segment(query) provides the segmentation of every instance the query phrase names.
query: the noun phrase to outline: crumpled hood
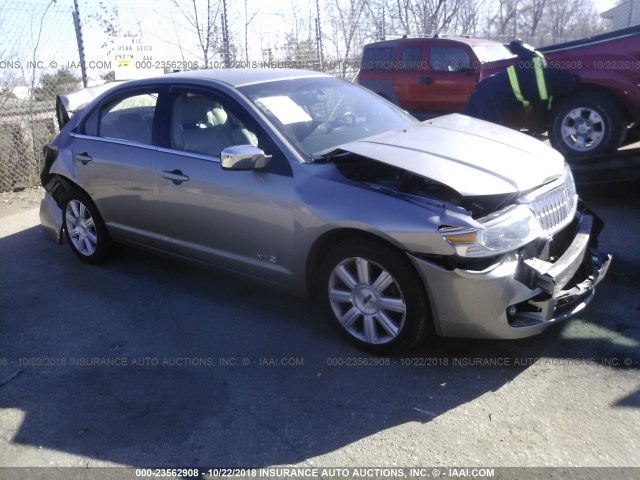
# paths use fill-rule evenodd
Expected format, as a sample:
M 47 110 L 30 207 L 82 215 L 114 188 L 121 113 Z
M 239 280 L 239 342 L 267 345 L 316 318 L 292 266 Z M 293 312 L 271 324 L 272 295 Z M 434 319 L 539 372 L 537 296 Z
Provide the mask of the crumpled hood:
M 477 196 L 524 192 L 545 184 L 561 175 L 565 169 L 563 156 L 536 139 L 507 128 L 458 114 L 452 114 L 430 120 L 402 129 L 394 130 L 361 140 L 342 145 L 340 149 L 406 170 L 449 186 L 464 196 Z

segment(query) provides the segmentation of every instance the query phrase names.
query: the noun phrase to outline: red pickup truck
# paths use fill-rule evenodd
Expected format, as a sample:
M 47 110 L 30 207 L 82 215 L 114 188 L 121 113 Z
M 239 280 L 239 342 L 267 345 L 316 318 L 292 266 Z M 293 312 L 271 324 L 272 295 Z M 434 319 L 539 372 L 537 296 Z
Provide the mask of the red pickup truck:
M 552 110 L 544 111 L 532 107 L 509 115 L 504 120 L 508 125 L 538 133 L 547 131 L 552 145 L 567 157 L 581 157 L 613 152 L 623 144 L 629 127 L 640 122 L 640 25 L 581 40 L 540 49 L 548 59 L 549 67 L 566 70 L 575 75 L 578 83 L 577 89 L 569 96 L 554 99 Z M 494 41 L 457 37 L 432 37 L 428 38 L 404 38 L 365 45 L 357 82 L 409 111 L 418 117 L 426 118 L 462 110 L 479 81 L 519 61 L 504 45 Z

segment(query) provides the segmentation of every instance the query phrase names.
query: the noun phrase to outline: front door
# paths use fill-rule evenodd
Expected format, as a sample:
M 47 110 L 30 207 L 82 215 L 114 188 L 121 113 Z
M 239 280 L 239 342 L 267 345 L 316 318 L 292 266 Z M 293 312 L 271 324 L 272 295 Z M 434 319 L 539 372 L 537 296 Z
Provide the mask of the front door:
M 158 165 L 159 191 L 172 250 L 176 253 L 278 283 L 290 284 L 293 253 L 293 217 L 292 196 L 293 181 L 288 164 L 282 169 L 278 162 L 288 162 L 275 148 L 264 131 L 259 129 L 237 104 L 230 102 L 213 90 L 197 91 L 175 88 L 169 97 L 169 144 L 158 152 Z M 269 166 L 263 171 L 222 170 L 219 153 L 226 147 L 243 144 L 257 146 L 273 157 Z

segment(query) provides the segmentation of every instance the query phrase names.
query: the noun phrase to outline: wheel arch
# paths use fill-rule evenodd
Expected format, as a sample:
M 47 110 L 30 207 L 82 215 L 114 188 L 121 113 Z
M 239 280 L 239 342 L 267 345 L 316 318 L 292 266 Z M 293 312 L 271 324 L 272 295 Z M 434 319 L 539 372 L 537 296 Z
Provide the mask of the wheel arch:
M 64 209 L 66 200 L 72 191 L 78 191 L 87 196 L 89 200 L 91 200 L 100 217 L 102 217 L 100 210 L 93 200 L 91 196 L 88 192 L 72 179 L 59 173 L 50 174 L 49 180 L 45 187 L 46 190 L 51 196 L 60 210 L 62 215 L 64 215 Z M 64 222 L 62 222 L 60 232 L 64 232 Z M 105 225 L 108 234 L 110 235 L 110 233 Z
M 318 277 L 321 268 L 322 260 L 333 247 L 347 240 L 359 239 L 363 241 L 374 242 L 399 252 L 405 252 L 398 245 L 376 234 L 355 228 L 338 228 L 326 232 L 316 239 L 311 248 L 307 256 L 305 273 L 305 286 L 308 296 L 312 298 L 316 298 Z
M 571 94 L 559 100 L 561 103 L 565 98 L 567 99 L 577 94 L 595 94 L 607 97 L 618 107 L 623 114 L 626 122 L 631 123 L 633 119 L 631 112 L 621 99 L 609 89 L 601 85 L 590 83 L 578 83 L 575 91 Z
M 63 208 L 66 197 L 73 190 L 78 190 L 90 197 L 87 191 L 78 185 L 73 179 L 58 173 L 50 174 L 49 180 L 45 186 L 45 188 L 51 195 L 58 206 L 58 207 Z
M 552 109 L 548 116 L 547 129 L 551 145 L 567 158 L 581 158 L 613 152 L 622 145 L 629 125 L 632 121 L 632 114 L 628 108 L 611 90 L 596 84 L 583 83 L 579 85 L 571 95 L 564 96 L 553 102 Z M 598 143 L 585 149 L 575 148 L 561 136 L 560 130 L 565 117 L 569 109 L 584 108 L 600 110 L 599 114 L 603 116 L 603 123 L 610 128 L 601 130 L 604 134 L 599 138 Z

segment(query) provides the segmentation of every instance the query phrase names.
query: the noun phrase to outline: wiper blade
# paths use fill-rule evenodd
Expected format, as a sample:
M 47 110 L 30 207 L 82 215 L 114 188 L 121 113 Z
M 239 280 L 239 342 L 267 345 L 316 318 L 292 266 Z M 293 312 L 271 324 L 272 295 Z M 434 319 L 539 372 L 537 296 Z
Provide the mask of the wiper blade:
M 343 151 L 339 148 L 331 147 L 331 148 L 314 153 L 315 154 L 310 155 L 309 159 L 314 163 L 327 162 L 331 161 L 332 157 L 337 154 Z

